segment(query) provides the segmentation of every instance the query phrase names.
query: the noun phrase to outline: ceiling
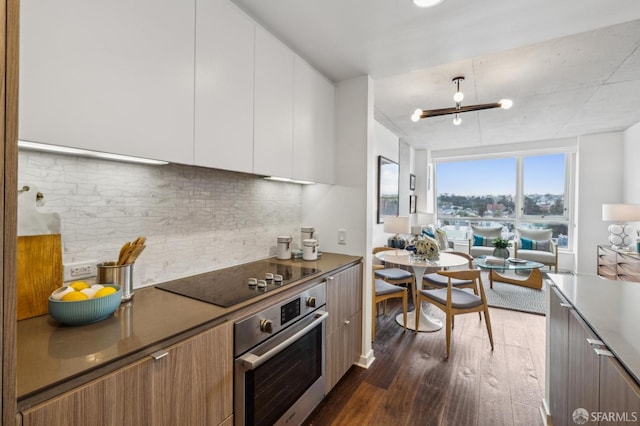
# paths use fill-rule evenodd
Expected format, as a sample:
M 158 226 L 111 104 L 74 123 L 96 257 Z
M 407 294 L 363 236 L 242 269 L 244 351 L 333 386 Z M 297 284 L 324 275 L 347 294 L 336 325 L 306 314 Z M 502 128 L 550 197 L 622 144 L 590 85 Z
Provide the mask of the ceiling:
M 375 118 L 403 140 L 417 149 L 448 149 L 552 139 L 623 130 L 640 121 L 640 2 L 636 0 L 488 0 L 479 1 L 447 0 L 432 9 L 415 8 L 410 0 L 232 0 L 241 8 L 334 82 L 368 74 L 374 81 Z M 416 108 L 433 109 L 455 106 L 452 98 L 455 87 L 450 80 L 459 75 L 466 77 L 460 88 L 465 94 L 463 105 L 494 102 L 507 97 L 515 102 L 509 111 L 498 109 L 465 113 L 461 126 L 454 126 L 450 115 L 412 122 L 409 118 Z

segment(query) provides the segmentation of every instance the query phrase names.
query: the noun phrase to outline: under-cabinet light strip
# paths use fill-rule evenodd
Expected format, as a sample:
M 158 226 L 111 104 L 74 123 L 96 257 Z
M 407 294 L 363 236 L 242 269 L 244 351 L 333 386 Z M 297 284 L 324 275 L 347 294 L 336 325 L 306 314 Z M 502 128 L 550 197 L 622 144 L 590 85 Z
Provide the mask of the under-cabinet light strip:
M 156 160 L 139 157 L 128 156 L 124 155 L 101 152 L 46 144 L 20 140 L 18 142 L 18 147 L 24 149 L 72 155 L 73 155 L 119 161 L 136 163 L 154 165 L 165 165 L 170 163 L 164 161 Z

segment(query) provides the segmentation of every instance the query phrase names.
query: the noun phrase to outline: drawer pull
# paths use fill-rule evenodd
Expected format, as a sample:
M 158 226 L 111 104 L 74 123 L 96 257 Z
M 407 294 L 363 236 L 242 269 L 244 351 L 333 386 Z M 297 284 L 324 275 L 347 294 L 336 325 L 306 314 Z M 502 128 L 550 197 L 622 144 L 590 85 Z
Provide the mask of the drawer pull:
M 573 308 L 571 304 L 567 303 L 560 303 L 560 306 L 564 308 L 569 308 L 569 309 Z
M 161 359 L 162 358 L 166 357 L 169 353 L 168 351 L 164 350 L 160 350 L 151 354 L 151 358 L 152 356 L 156 361 Z
M 602 346 L 606 345 L 601 340 L 592 338 L 587 338 L 586 340 L 588 344 L 593 345 L 597 345 Z
M 598 348 L 594 348 L 595 353 L 599 356 L 601 356 L 614 357 L 613 353 L 606 349 Z
M 350 321 L 349 320 L 345 320 L 344 323 L 346 325 L 350 324 Z
M 326 280 L 326 281 L 330 281 L 334 280 L 335 277 L 333 276 L 329 276 L 331 277 L 327 277 Z

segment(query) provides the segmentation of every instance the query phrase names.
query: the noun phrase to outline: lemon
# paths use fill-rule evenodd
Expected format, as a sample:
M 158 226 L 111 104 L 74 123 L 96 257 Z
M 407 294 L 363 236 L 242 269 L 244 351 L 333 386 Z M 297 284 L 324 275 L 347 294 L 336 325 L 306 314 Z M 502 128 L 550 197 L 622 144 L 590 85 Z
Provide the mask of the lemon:
M 88 296 L 83 293 L 78 291 L 73 291 L 75 292 L 71 292 L 64 295 L 61 300 L 64 301 L 75 301 L 88 300 Z
M 90 285 L 84 281 L 75 281 L 71 283 L 68 285 L 74 289 L 74 290 L 79 291 L 90 287 Z
M 100 289 L 95 293 L 94 298 L 97 298 L 107 296 L 111 294 L 116 293 L 116 289 L 112 287 L 102 287 L 104 288 Z

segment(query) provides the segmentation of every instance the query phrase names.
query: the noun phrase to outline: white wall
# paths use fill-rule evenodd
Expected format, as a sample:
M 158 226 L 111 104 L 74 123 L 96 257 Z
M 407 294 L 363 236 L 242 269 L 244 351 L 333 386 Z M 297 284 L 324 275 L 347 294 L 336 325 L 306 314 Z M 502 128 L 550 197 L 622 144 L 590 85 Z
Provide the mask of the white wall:
M 321 249 L 330 252 L 355 255 L 364 255 L 366 251 L 367 231 L 367 224 L 364 218 L 369 216 L 367 209 L 368 162 L 367 157 L 369 134 L 367 121 L 370 100 L 368 93 L 368 77 L 359 77 L 336 84 L 334 167 L 334 185 L 315 184 L 303 187 L 303 224 L 314 227 L 319 233 Z M 338 229 L 346 229 L 346 245 L 338 244 Z
M 372 150 L 374 129 L 373 108 L 373 82 L 367 75 L 340 82 L 336 86 L 334 166 L 334 185 L 311 185 L 303 188 L 303 222 L 316 228 L 320 234 L 321 249 L 325 251 L 363 256 L 364 262 L 362 349 L 359 364 L 367 367 L 373 360 L 373 353 L 371 347 L 371 321 L 372 310 L 371 269 L 372 231 L 375 224 L 373 202 L 375 195 L 376 182 L 374 178 L 377 158 Z M 338 228 L 347 230 L 346 245 L 337 244 Z
M 373 159 L 371 164 L 374 175 L 374 183 L 372 205 L 373 206 L 372 217 L 373 230 L 372 237 L 372 243 L 374 247 L 386 245 L 389 234 L 384 233 L 382 224 L 377 224 L 377 187 L 378 183 L 377 168 L 378 156 L 382 155 L 390 160 L 400 163 L 399 138 L 377 121 L 374 121 L 373 128 L 374 130 L 372 147 Z M 400 209 L 400 215 L 408 215 L 408 195 L 407 201 L 404 211 Z M 406 184 L 408 188 L 408 176 Z
M 640 182 L 638 170 L 638 160 L 640 157 L 640 123 L 638 123 L 627 129 L 623 134 L 623 148 L 624 152 L 623 161 L 623 193 L 625 203 L 640 204 Z M 640 229 L 637 225 L 636 223 L 636 229 Z
M 602 221 L 602 204 L 623 202 L 623 133 L 606 133 L 608 134 L 588 135 L 579 137 L 578 142 L 576 195 L 576 233 L 576 260 L 575 271 L 579 273 L 592 274 L 597 274 L 597 244 L 607 244 L 608 236 L 607 228 L 608 224 Z

